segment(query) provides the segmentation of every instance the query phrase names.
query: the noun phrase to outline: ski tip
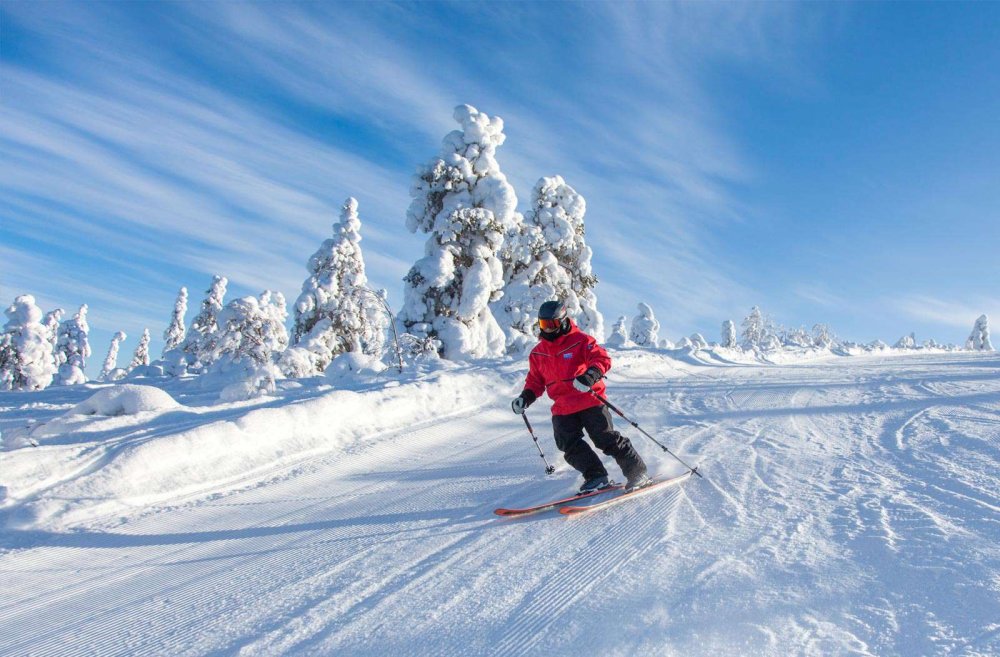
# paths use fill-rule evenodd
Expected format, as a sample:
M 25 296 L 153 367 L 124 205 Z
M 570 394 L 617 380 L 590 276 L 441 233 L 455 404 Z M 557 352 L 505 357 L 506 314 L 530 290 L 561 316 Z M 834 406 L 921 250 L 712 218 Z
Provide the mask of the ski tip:
M 565 515 L 575 515 L 583 512 L 587 510 L 587 507 L 582 507 L 564 506 L 559 509 L 559 513 Z

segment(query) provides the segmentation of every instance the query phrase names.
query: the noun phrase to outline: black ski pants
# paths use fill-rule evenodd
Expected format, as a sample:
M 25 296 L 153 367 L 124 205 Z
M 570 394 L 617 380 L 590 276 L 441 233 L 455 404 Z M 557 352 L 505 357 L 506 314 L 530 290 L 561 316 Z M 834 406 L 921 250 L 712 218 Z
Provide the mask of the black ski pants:
M 646 466 L 641 457 L 626 437 L 614 430 L 611 415 L 604 405 L 592 407 L 569 415 L 556 415 L 552 417 L 555 443 L 562 452 L 567 463 L 583 474 L 585 480 L 608 475 L 607 471 L 600 459 L 583 438 L 585 430 L 596 447 L 616 461 L 626 478 L 632 480 L 646 472 Z

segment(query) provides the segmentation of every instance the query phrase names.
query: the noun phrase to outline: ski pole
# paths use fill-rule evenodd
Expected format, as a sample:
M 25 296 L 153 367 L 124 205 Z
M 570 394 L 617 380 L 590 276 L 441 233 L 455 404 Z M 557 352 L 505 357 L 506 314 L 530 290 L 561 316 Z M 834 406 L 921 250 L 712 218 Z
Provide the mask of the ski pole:
M 665 452 L 669 454 L 694 474 L 700 477 L 704 477 L 698 472 L 697 467 L 693 468 L 686 463 L 664 445 L 658 441 L 643 429 L 634 421 L 625 416 L 622 412 L 605 398 L 591 388 L 590 392 L 606 406 L 635 428 L 661 448 Z
M 692 468 L 664 445 L 658 441 L 643 429 L 634 421 L 625 416 L 619 409 L 612 404 L 604 397 L 591 388 L 589 391 L 608 408 L 619 416 L 648 438 L 688 469 L 691 473 L 703 478 L 697 467 Z
M 541 449 L 539 442 L 525 413 L 521 413 L 521 416 L 533 440 L 542 460 L 545 465 L 545 471 L 546 475 L 550 475 L 555 472 L 555 468 L 547 463 L 544 454 Z

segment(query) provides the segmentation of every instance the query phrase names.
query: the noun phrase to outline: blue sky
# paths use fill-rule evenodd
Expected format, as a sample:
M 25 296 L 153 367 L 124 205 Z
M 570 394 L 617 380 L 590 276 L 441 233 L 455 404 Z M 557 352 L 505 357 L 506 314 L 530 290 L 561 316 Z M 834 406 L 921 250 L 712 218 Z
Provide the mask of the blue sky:
M 89 304 L 96 367 L 116 329 L 128 332 L 123 360 L 148 326 L 158 353 L 178 287 L 188 286 L 192 313 L 216 272 L 230 278 L 230 297 L 277 289 L 293 302 L 306 274 L 304 263 L 329 232 L 345 197 L 358 197 L 369 278 L 399 307 L 404 273 L 422 254 L 423 239 L 404 228 L 410 178 L 416 167 L 436 155 L 456 104 L 467 103 L 504 119 L 507 138 L 497 157 L 524 205 L 537 178 L 558 173 L 586 197 L 588 242 L 593 250 L 600 308 L 608 323 L 648 302 L 671 339 L 699 331 L 716 340 L 723 319 L 741 320 L 755 304 L 787 327 L 826 322 L 845 339 L 894 341 L 908 332 L 945 342 L 963 342 L 979 313 L 1000 317 L 1000 227 L 1000 3 L 258 3 L 58 3 L 1 1 L 0 17 L 0 298 L 33 293 L 45 309 Z

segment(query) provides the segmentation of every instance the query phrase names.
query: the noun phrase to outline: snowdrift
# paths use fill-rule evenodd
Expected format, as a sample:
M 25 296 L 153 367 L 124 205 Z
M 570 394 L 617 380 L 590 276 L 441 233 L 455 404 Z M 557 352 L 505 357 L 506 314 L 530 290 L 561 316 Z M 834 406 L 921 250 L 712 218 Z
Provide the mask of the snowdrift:
M 279 400 L 271 406 L 247 408 L 247 402 L 184 409 L 165 392 L 146 386 L 117 386 L 100 391 L 64 415 L 33 429 L 32 435 L 51 444 L 6 452 L 1 484 L 7 489 L 1 518 L 13 528 L 63 528 L 86 519 L 201 492 L 241 485 L 318 453 L 341 450 L 370 436 L 458 413 L 497 393 L 497 374 L 474 368 L 468 371 L 449 373 L 441 372 L 403 383 L 391 381 L 367 391 L 331 390 L 318 397 L 290 403 Z M 82 444 L 71 442 L 82 433 L 95 435 L 95 442 Z M 514 385 L 514 376 L 499 387 Z

